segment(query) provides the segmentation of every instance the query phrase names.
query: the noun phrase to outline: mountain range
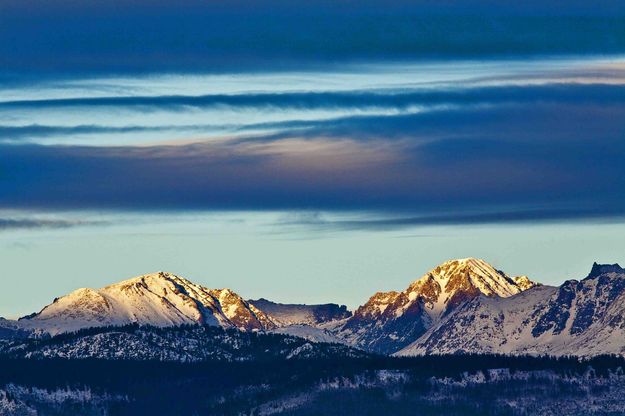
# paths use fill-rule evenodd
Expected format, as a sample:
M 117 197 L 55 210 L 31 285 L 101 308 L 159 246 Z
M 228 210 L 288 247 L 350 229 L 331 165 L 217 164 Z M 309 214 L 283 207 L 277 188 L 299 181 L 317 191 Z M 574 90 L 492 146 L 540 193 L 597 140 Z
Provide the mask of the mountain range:
M 151 328 L 213 327 L 236 333 L 276 334 L 287 339 L 306 339 L 306 343 L 297 346 L 312 351 L 330 343 L 346 345 L 347 350 L 404 356 L 411 355 L 461 353 L 545 354 L 590 356 L 602 354 L 625 354 L 625 270 L 618 265 L 595 265 L 583 280 L 568 280 L 558 287 L 537 284 L 525 276 L 511 277 L 481 259 L 467 258 L 447 261 L 413 282 L 403 291 L 378 292 L 352 313 L 344 306 L 331 303 L 320 305 L 282 304 L 265 299 L 246 300 L 229 289 L 209 289 L 170 273 L 160 272 L 140 276 L 98 289 L 83 288 L 56 299 L 39 312 L 17 320 L 0 320 L 0 352 L 27 350 L 33 356 L 54 356 L 49 343 L 45 355 L 34 340 L 77 332 L 75 343 L 65 347 L 69 351 L 78 351 L 76 345 L 94 345 L 93 334 L 86 344 L 82 332 L 90 328 L 100 329 L 96 338 L 107 357 L 115 354 L 103 344 L 131 342 L 142 346 L 146 335 L 109 335 L 117 328 L 129 325 L 141 325 L 143 334 Z M 172 344 L 170 334 L 159 342 L 172 351 L 185 345 L 198 345 L 197 333 L 186 331 L 184 337 Z M 98 356 L 98 349 L 88 348 L 90 356 Z M 231 336 L 227 344 L 242 342 Z
M 515 296 L 497 299 L 479 296 L 465 303 L 428 330 L 422 337 L 400 351 L 399 355 L 437 354 L 467 352 L 487 353 L 573 355 L 625 354 L 625 270 L 618 265 L 600 265 L 595 263 L 589 275 L 580 281 L 568 280 L 559 287 L 539 286 Z

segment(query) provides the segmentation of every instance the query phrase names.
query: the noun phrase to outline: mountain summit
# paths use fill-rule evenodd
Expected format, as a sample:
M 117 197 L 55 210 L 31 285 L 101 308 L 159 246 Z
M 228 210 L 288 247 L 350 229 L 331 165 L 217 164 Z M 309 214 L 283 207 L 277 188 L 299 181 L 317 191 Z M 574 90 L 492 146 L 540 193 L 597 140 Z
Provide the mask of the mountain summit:
M 65 296 L 55 299 L 53 303 L 45 307 L 38 313 L 23 319 L 33 326 L 51 333 L 69 332 L 88 327 L 113 325 L 118 326 L 132 323 L 157 326 L 176 326 L 184 324 L 201 324 L 248 330 L 273 329 L 276 325 L 270 317 L 243 299 L 236 293 L 228 289 L 208 289 L 176 275 L 164 271 L 140 276 L 98 289 L 81 288 Z
M 354 344 L 366 349 L 382 353 L 392 353 L 414 341 L 436 322 L 461 304 L 481 295 L 489 297 L 509 297 L 537 285 L 525 276 L 512 279 L 483 260 L 474 258 L 466 258 L 447 261 L 433 269 L 415 281 L 403 292 L 379 292 L 370 298 L 367 303 L 357 309 L 353 316 L 339 329 L 339 335 Z
M 422 299 L 431 318 L 435 319 L 447 312 L 466 300 L 480 295 L 502 297 L 509 297 L 536 285 L 525 276 L 512 279 L 483 260 L 474 258 L 466 258 L 464 259 L 450 260 L 438 266 L 410 285 L 407 291 L 409 297 Z

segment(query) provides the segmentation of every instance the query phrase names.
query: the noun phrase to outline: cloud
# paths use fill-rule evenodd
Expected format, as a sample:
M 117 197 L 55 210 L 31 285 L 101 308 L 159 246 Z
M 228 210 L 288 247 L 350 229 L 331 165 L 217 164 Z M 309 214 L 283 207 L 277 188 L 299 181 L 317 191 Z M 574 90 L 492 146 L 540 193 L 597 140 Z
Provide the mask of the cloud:
M 569 204 L 621 211 L 625 205 L 625 197 L 619 190 L 625 188 L 623 126 L 617 115 L 623 112 L 621 107 L 573 107 L 557 113 L 552 107 L 536 105 L 531 107 L 499 107 L 408 118 L 404 116 L 355 120 L 309 132 L 310 137 L 287 136 L 173 146 L 116 147 L 0 145 L 0 204 L 6 207 L 38 208 L 55 207 L 59 208 L 192 209 L 304 209 L 339 210 L 344 209 L 421 210 L 432 215 L 443 210 L 461 211 L 477 207 L 489 213 L 501 205 L 539 205 L 557 209 Z
M 210 71 L 236 70 L 245 71 L 372 59 L 381 60 L 398 60 L 432 58 L 483 58 L 498 56 L 616 53 L 622 52 L 623 4 L 617 1 L 605 1 L 593 6 L 581 1 L 511 2 L 478 1 L 442 2 L 371 1 L 366 3 L 315 1 L 293 3 L 281 1 L 237 2 L 208 2 L 186 1 L 184 5 L 130 1 L 117 2 L 113 5 L 55 1 L 53 6 L 40 1 L 27 3 L 11 0 L 2 2 L 0 18 L 0 66 L 6 71 L 91 73 L 95 72 Z
M 34 141 L 51 137 L 60 137 L 69 138 L 75 136 L 123 135 L 124 134 L 131 135 L 137 133 L 151 133 L 184 132 L 189 133 L 208 132 L 220 129 L 236 129 L 238 126 L 226 125 L 179 125 L 125 126 L 87 125 L 65 126 L 53 126 L 49 125 L 29 124 L 31 125 L 13 126 L 0 126 L 0 142 L 15 143 Z
M 45 124 L 0 125 L 0 142 L 73 143 L 76 138 L 87 144 L 140 143 L 179 139 L 184 141 L 226 137 L 256 140 L 277 140 L 283 137 L 348 137 L 360 140 L 371 138 L 424 137 L 430 140 L 439 136 L 449 136 L 453 125 L 455 136 L 488 135 L 491 129 L 499 133 L 504 120 L 509 121 L 507 136 L 513 135 L 530 137 L 545 131 L 572 139 L 593 129 L 592 135 L 603 130 L 612 136 L 623 131 L 618 115 L 625 105 L 625 86 L 604 84 L 556 84 L 490 87 L 419 89 L 401 93 L 395 89 L 370 91 L 276 93 L 225 95 L 183 96 L 71 98 L 0 102 L 0 107 L 24 115 L 19 109 L 30 110 L 35 120 L 45 116 L 49 110 L 62 111 L 66 107 L 76 106 L 72 121 L 89 120 L 91 109 L 116 113 L 115 118 L 101 118 L 106 124 L 49 125 Z M 140 111 L 151 111 L 162 107 L 165 112 L 139 120 L 145 124 L 120 124 L 125 121 L 138 121 L 124 111 L 136 108 Z M 214 113 L 193 112 L 191 105 L 214 108 Z M 163 119 L 175 124 L 161 124 Z M 525 123 L 524 119 L 531 120 L 532 124 Z M 182 116 L 187 123 L 178 121 Z
M 213 141 L 212 124 L 168 124 L 158 115 L 142 125 L 117 125 L 120 116 L 106 120 L 111 124 L 64 126 L 39 125 L 5 126 L 0 130 L 0 146 L 0 207 L 13 208 L 111 208 L 148 210 L 227 209 L 248 210 L 285 209 L 421 211 L 423 216 L 434 217 L 441 211 L 460 212 L 475 209 L 482 213 L 498 212 L 499 206 L 543 206 L 565 218 L 564 206 L 577 205 L 580 215 L 591 216 L 593 210 L 616 216 L 625 205 L 625 196 L 617 191 L 625 187 L 625 170 L 621 155 L 625 153 L 625 123 L 625 88 L 621 85 L 567 83 L 561 84 L 476 87 L 455 89 L 381 90 L 273 93 L 230 95 L 82 98 L 24 101 L 20 103 L 41 116 L 46 105 L 63 110 L 68 103 L 85 107 L 116 106 L 187 105 L 271 107 L 275 109 L 302 108 L 297 114 L 275 111 L 284 118 L 273 121 L 243 113 L 233 122 L 234 134 Z M 185 130 L 197 133 L 197 143 L 171 141 L 169 145 L 79 146 L 17 144 L 20 138 L 91 135 L 154 134 L 165 131 L 164 138 Z M 418 111 L 390 111 L 385 113 L 337 112 L 335 108 L 376 106 L 399 109 L 422 105 Z M 326 117 L 311 116 L 310 109 L 319 107 L 332 109 Z M 180 116 L 196 120 L 194 113 L 182 112 Z M 77 110 L 72 119 L 83 114 Z
M 264 140 L 278 140 L 284 137 L 289 138 L 296 136 L 301 138 L 332 137 L 352 138 L 360 140 L 369 140 L 409 138 L 419 143 L 425 143 L 453 138 L 464 139 L 475 137 L 482 140 L 515 141 L 535 141 L 539 145 L 546 140 L 588 141 L 593 135 L 602 140 L 619 140 L 625 128 L 619 117 L 625 112 L 625 99 L 619 103 L 596 103 L 587 105 L 583 103 L 557 103 L 543 102 L 539 99 L 534 104 L 522 105 L 514 103 L 490 104 L 460 107 L 449 107 L 420 112 L 390 115 L 357 115 L 324 120 L 301 120 L 267 124 L 267 126 L 283 131 L 265 136 Z M 248 140 L 263 140 L 256 136 Z
M 21 217 L 15 218 L 0 217 L 0 231 L 4 231 L 22 229 L 62 229 L 83 226 L 103 225 L 105 222 L 95 221 L 71 220 L 61 219 L 26 218 Z
M 0 106 L 0 207 L 33 209 L 214 210 L 368 210 L 408 214 L 382 225 L 492 222 L 617 217 L 624 211 L 625 151 L 625 91 L 622 59 L 560 58 L 567 55 L 620 54 L 624 10 L 617 2 L 598 7 L 575 1 L 561 9 L 553 2 L 530 2 L 533 7 L 492 1 L 462 2 L 375 2 L 353 6 L 314 0 L 303 5 L 260 1 L 241 13 L 236 2 L 189 2 L 189 8 L 133 2 L 122 5 L 100 4 L 91 8 L 63 2 L 37 8 L 30 3 L 3 3 L 0 30 L 0 66 L 5 68 Z M 556 57 L 533 60 L 536 54 Z M 366 225 L 346 222 L 345 227 Z
M 436 89 L 398 88 L 358 91 L 298 92 L 186 95 L 81 97 L 0 101 L 0 109 L 35 109 L 77 107 L 115 108 L 136 107 L 140 112 L 161 108 L 172 110 L 187 110 L 191 107 L 220 107 L 224 106 L 250 108 L 336 109 L 341 108 L 381 108 L 404 109 L 414 106 L 451 105 L 465 105 L 485 103 L 577 102 L 582 103 L 607 103 L 622 102 L 625 98 L 625 85 L 600 84 L 556 83 L 540 85 L 502 86 L 480 87 L 444 86 Z
M 288 232 L 293 227 L 323 232 L 344 231 L 381 231 L 400 230 L 424 226 L 527 223 L 533 224 L 545 222 L 574 222 L 578 221 L 602 223 L 609 222 L 625 223 L 625 210 L 612 207 L 606 207 L 602 209 L 582 207 L 572 208 L 539 208 L 513 209 L 502 207 L 500 211 L 474 212 L 463 212 L 462 210 L 435 215 L 404 212 L 402 217 L 397 214 L 386 215 L 382 212 L 356 215 L 352 214 L 352 218 L 336 219 L 336 216 L 328 216 L 318 212 L 307 212 L 296 215 L 290 215 L 276 222 L 278 233 Z

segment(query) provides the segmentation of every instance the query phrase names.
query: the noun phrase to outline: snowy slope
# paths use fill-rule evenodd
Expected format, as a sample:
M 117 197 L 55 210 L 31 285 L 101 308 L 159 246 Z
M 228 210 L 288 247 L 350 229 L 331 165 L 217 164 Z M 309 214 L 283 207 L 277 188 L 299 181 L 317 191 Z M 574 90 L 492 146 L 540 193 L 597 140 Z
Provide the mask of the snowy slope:
M 600 265 L 594 264 L 590 274 L 581 281 L 571 280 L 558 287 L 538 286 L 510 298 L 489 298 L 481 296 L 463 305 L 433 326 L 421 337 L 413 343 L 400 351 L 397 355 L 408 355 L 454 353 L 462 352 L 571 355 L 625 354 L 625 270 L 616 265 Z
M 416 340 L 443 317 L 464 303 L 479 296 L 496 297 L 509 297 L 536 285 L 525 276 L 513 279 L 482 260 L 473 258 L 446 261 L 412 283 L 407 289 L 401 292 L 380 292 L 371 297 L 366 304 L 358 308 L 354 314 L 344 325 L 337 329 L 337 335 L 352 344 L 371 351 L 389 353 L 397 351 Z
M 331 331 L 322 327 L 318 327 L 304 324 L 294 324 L 276 328 L 270 332 L 272 333 L 288 335 L 299 337 L 314 342 L 335 343 L 348 344 L 344 339 L 338 337 Z
M 24 330 L 18 321 L 12 320 L 8 320 L 0 317 L 0 340 L 7 339 L 24 338 L 30 336 L 30 331 Z
M 126 325 L 132 323 L 164 327 L 186 324 L 198 324 L 218 326 L 229 328 L 233 327 L 245 330 L 259 330 L 270 329 L 276 326 L 271 317 L 256 308 L 228 289 L 208 289 L 181 277 L 169 273 L 159 272 L 141 276 L 120 282 L 97 290 L 93 289 L 83 288 L 57 299 L 38 313 L 20 321 L 21 326 L 28 328 L 36 328 L 52 334 L 73 331 L 84 328 L 98 326 Z
M 271 316 L 278 325 L 278 327 L 272 330 L 273 333 L 290 335 L 300 337 L 313 342 L 341 343 L 346 344 L 345 340 L 338 337 L 330 330 L 326 326 L 334 327 L 342 320 L 349 318 L 352 315 L 345 305 L 339 305 L 331 303 L 314 305 L 298 304 L 284 304 L 273 302 L 263 298 L 256 300 L 248 300 L 250 304 L 257 307 Z

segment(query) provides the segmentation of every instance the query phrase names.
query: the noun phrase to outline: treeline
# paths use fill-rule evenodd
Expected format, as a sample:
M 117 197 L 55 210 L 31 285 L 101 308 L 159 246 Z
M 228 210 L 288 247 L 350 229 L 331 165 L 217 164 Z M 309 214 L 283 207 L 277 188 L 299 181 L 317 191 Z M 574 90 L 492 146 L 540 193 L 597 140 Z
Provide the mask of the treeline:
M 105 333 L 115 332 L 133 334 L 140 332 L 148 332 L 156 335 L 165 336 L 173 335 L 178 336 L 191 333 L 203 333 L 209 336 L 217 337 L 226 335 L 251 342 L 262 342 L 266 340 L 269 342 L 279 340 L 286 338 L 294 338 L 283 335 L 270 333 L 241 331 L 233 328 L 225 329 L 217 326 L 190 324 L 186 324 L 170 327 L 161 327 L 148 325 L 130 324 L 120 326 L 110 326 L 90 327 L 70 332 L 65 332 L 52 336 L 45 333 L 36 338 L 31 338 L 27 341 L 34 346 L 41 346 L 56 345 L 79 338 Z M 22 339 L 17 342 L 27 342 Z
M 379 370 L 398 370 L 417 378 L 442 377 L 459 378 L 468 373 L 486 372 L 490 369 L 507 369 L 513 374 L 519 371 L 551 371 L 555 374 L 566 376 L 583 376 L 590 370 L 595 377 L 605 377 L 612 373 L 625 370 L 625 358 L 618 356 L 601 356 L 585 359 L 574 357 L 484 355 L 469 354 L 411 357 L 400 357 L 372 356 L 365 358 L 280 359 L 244 362 L 205 361 L 194 363 L 184 363 L 136 360 L 62 359 L 19 359 L 0 357 L 0 384 L 12 383 L 52 388 L 85 385 L 113 390 L 134 384 L 202 378 L 209 382 L 216 381 L 222 386 L 239 385 L 243 383 L 273 383 L 288 379 L 290 384 L 334 377 L 351 377 Z
M 185 361 L 226 360 L 256 361 L 273 360 L 287 357 L 298 348 L 310 342 L 305 339 L 281 334 L 249 332 L 212 326 L 190 325 L 175 327 L 161 327 L 128 325 L 119 327 L 111 326 L 85 329 L 74 332 L 37 338 L 19 339 L 0 344 L 0 356 L 15 358 L 67 357 L 75 359 L 89 358 L 116 359 Z M 324 357 L 369 356 L 364 352 L 339 344 L 316 343 L 297 353 L 305 356 Z M 97 341 L 97 346 L 92 344 Z
M 402 405 L 421 403 L 425 406 L 431 387 L 426 381 L 431 377 L 449 377 L 461 379 L 464 373 L 482 372 L 487 376 L 489 369 L 506 368 L 513 374 L 518 371 L 551 371 L 556 375 L 585 377 L 591 367 L 594 377 L 601 378 L 625 368 L 625 361 L 622 357 L 606 356 L 583 360 L 573 357 L 514 357 L 495 355 L 455 355 L 400 358 L 373 356 L 366 358 L 317 359 L 238 362 L 208 361 L 196 363 L 184 363 L 149 361 L 85 360 L 45 359 L 38 360 L 0 358 L 0 388 L 8 383 L 47 389 L 89 389 L 95 393 L 105 393 L 129 397 L 128 402 L 112 402 L 107 410 L 111 415 L 150 414 L 244 414 L 258 405 L 294 393 L 306 392 L 320 384 L 339 380 L 356 383 L 370 381 L 376 384 L 378 370 L 398 370 L 409 377 L 403 385 Z M 380 389 L 359 388 L 352 393 L 354 398 L 375 402 L 376 394 L 382 394 Z M 525 389 L 525 383 L 519 387 L 517 382 L 509 382 L 516 389 Z M 486 386 L 483 394 L 493 393 Z M 543 388 L 542 382 L 533 385 Z

